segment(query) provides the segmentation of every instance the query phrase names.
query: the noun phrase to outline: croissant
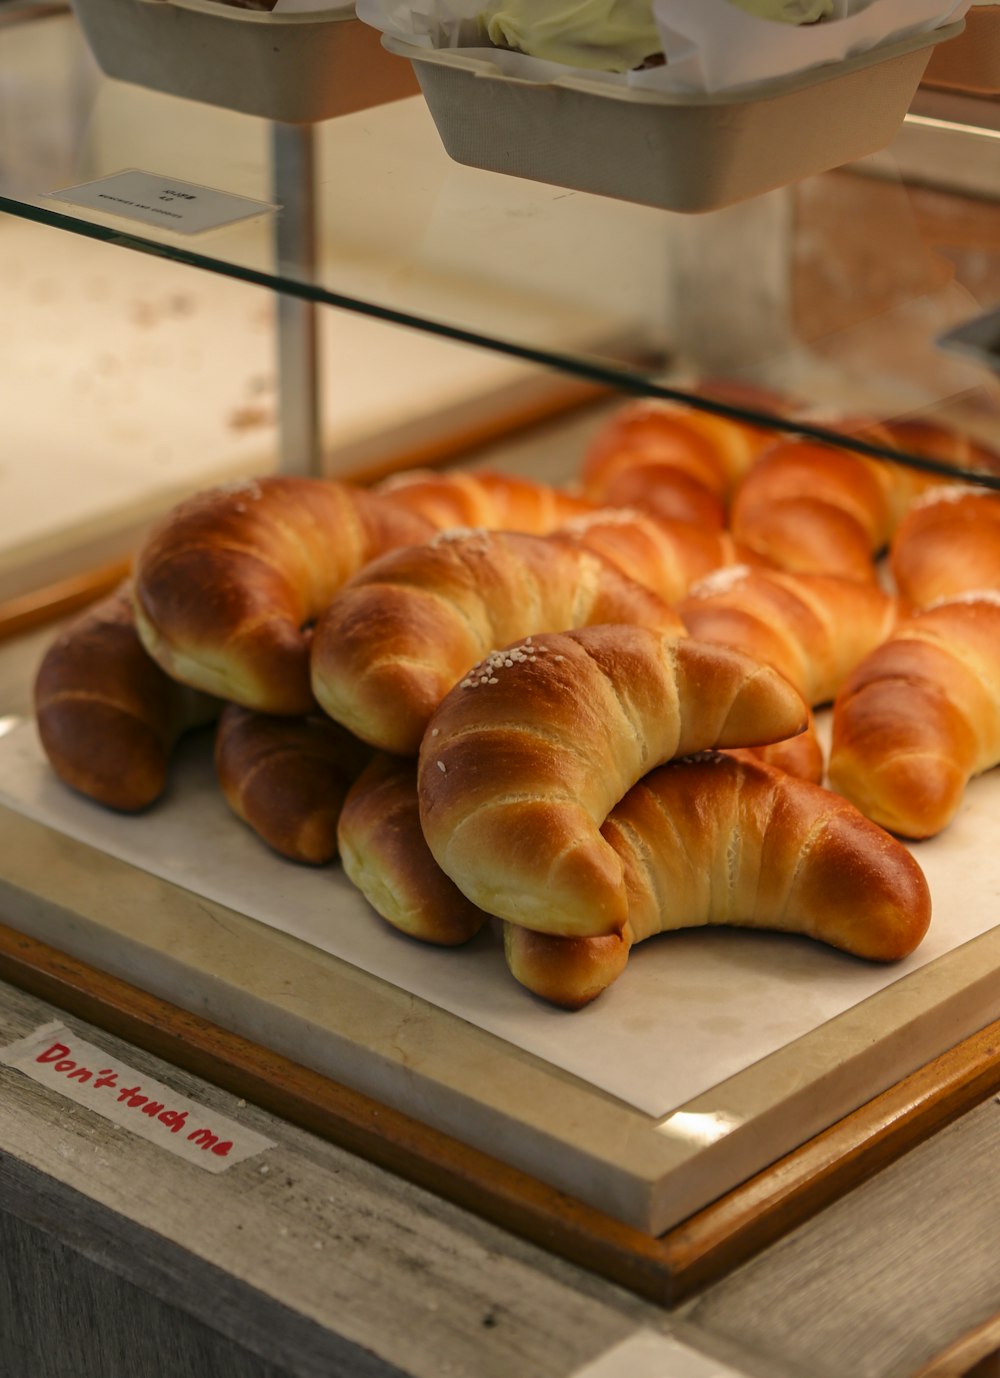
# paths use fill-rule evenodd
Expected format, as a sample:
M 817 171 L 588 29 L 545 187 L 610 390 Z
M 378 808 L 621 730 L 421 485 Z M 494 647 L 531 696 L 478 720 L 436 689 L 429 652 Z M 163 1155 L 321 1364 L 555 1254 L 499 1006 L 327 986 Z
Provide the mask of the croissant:
M 890 568 L 899 592 L 917 608 L 976 589 L 1000 589 L 1000 493 L 967 485 L 949 485 L 935 489 L 917 501 L 895 532 L 890 552 Z
M 826 573 L 852 579 L 875 581 L 874 555 L 886 544 L 892 528 L 890 507 L 885 489 L 871 463 L 856 453 L 804 440 L 779 441 L 763 454 L 734 495 L 730 515 L 731 531 L 737 540 L 770 563 L 793 573 Z
M 995 475 L 1000 474 L 1000 456 L 955 427 L 931 418 L 925 417 L 884 421 L 871 431 L 862 429 L 860 433 L 900 451 L 966 469 L 981 470 Z M 886 463 L 877 465 L 888 485 L 894 530 L 914 502 L 930 491 L 950 482 L 945 476 L 895 463 Z
M 889 639 L 870 653 L 847 678 L 834 703 L 829 783 L 869 817 L 894 833 L 910 838 L 927 838 L 943 830 L 955 816 L 970 778 L 1000 763 L 1000 593 L 981 593 L 954 598 L 913 614 L 899 625 Z
M 301 718 L 276 717 L 229 705 L 222 712 L 215 740 L 215 767 L 223 794 L 232 811 L 252 828 L 267 845 L 290 860 L 320 866 L 337 856 L 337 823 L 348 788 L 367 763 L 372 753 L 340 726 L 320 716 Z
M 422 827 L 434 859 L 472 901 L 489 913 L 538 930 L 574 937 L 620 932 L 628 915 L 620 862 L 598 831 L 609 811 L 635 781 L 660 762 L 712 746 L 755 745 L 788 737 L 805 727 L 806 709 L 799 695 L 780 675 L 737 651 L 631 626 L 599 626 L 542 637 L 491 655 L 452 690 L 434 714 L 421 746 L 418 781 Z
M 727 505 L 723 495 L 667 461 L 651 461 L 620 469 L 601 485 L 601 507 L 621 507 L 645 512 L 654 517 L 671 522 L 685 522 L 705 531 L 721 531 L 727 523 Z
M 465 897 L 436 864 L 424 839 L 419 816 L 416 761 L 377 754 L 352 786 L 339 816 L 339 846 L 343 870 L 372 906 L 388 922 L 410 936 L 433 944 L 449 946 L 466 942 L 476 934 L 488 917 Z
M 635 509 L 623 508 L 605 508 L 571 520 L 559 529 L 557 535 L 601 556 L 630 578 L 644 585 L 669 603 L 676 603 L 692 585 L 713 571 L 755 558 L 739 546 L 727 532 L 680 521 L 668 521 Z
M 182 732 L 209 723 L 219 712 L 219 703 L 170 679 L 145 652 L 136 630 L 129 587 L 123 586 L 74 620 L 46 650 L 34 682 L 34 705 L 39 736 L 48 760 L 60 778 L 75 790 L 107 807 L 129 812 L 144 810 L 160 796 L 166 786 L 171 755 Z
M 610 939 L 561 939 L 505 925 L 505 950 L 510 971 L 521 983 L 550 1001 L 576 1008 L 594 998 L 622 972 L 631 946 L 661 932 L 708 925 L 760 928 L 802 934 L 868 960 L 887 962 L 901 959 L 914 950 L 926 933 L 931 917 L 931 898 L 924 874 L 907 849 L 833 792 L 755 763 L 713 754 L 671 763 L 651 772 L 629 791 L 608 818 L 601 832 L 623 864 L 628 900 L 628 921 L 622 934 Z
M 807 703 L 815 707 L 831 701 L 849 671 L 888 636 L 898 617 L 898 602 L 875 585 L 835 576 L 795 574 L 772 570 L 736 566 L 719 571 L 697 584 L 677 608 L 689 634 L 701 640 L 736 646 L 775 668 L 798 689 Z
M 444 531 L 422 546 L 395 551 L 366 567 L 335 597 L 316 625 L 312 648 L 312 688 L 323 710 L 369 744 L 400 754 L 416 754 L 430 716 L 451 688 L 491 650 L 528 636 L 600 622 L 630 622 L 680 634 L 680 619 L 663 601 L 587 550 L 547 538 L 522 533 Z
M 762 449 L 775 438 L 772 431 L 669 400 L 640 399 L 621 406 L 595 435 L 583 459 L 580 478 L 584 495 L 598 502 L 608 501 L 608 486 L 625 472 L 653 464 L 666 466 L 696 482 L 713 494 L 724 498 L 748 472 Z
M 735 537 L 774 565 L 795 572 L 826 573 L 865 580 L 874 579 L 874 558 L 886 545 L 911 505 L 923 494 L 944 482 L 939 476 L 905 464 L 874 459 L 860 453 L 806 440 L 785 440 L 768 448 L 740 486 L 731 505 L 731 528 Z M 940 460 L 987 465 L 989 452 L 944 424 L 925 418 L 879 422 L 841 419 L 835 427 L 843 433 L 905 453 Z
M 438 473 L 426 470 L 412 470 L 387 478 L 373 490 L 380 496 L 423 517 L 439 530 L 461 527 L 516 531 L 545 535 L 571 517 L 590 510 L 593 505 L 582 498 L 543 483 L 486 471 Z
M 320 479 L 272 477 L 215 488 L 181 503 L 154 529 L 138 554 L 135 576 L 136 624 L 147 651 L 173 678 L 249 708 L 298 716 L 316 709 L 309 684 L 307 625 L 318 615 L 349 576 L 383 551 L 425 539 L 433 531 L 425 520 L 363 490 Z

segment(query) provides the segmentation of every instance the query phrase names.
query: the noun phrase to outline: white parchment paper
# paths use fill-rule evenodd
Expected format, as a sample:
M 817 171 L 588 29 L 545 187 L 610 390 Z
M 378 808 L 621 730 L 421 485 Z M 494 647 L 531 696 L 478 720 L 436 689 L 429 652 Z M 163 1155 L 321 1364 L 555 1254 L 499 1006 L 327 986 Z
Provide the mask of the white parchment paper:
M 712 94 L 787 77 L 826 64 L 838 62 L 916 34 L 932 31 L 963 18 L 972 0 L 835 0 L 834 17 L 813 25 L 795 25 L 757 18 L 725 0 L 653 0 L 653 14 L 662 39 L 666 65 L 619 74 L 572 68 L 483 44 L 478 18 L 485 6 L 481 0 L 357 0 L 356 13 L 364 22 L 404 42 L 425 48 L 457 49 L 468 56 L 488 59 L 507 75 L 523 80 L 547 83 L 570 74 L 652 90 Z
M 929 934 L 914 956 L 893 967 L 873 966 L 797 936 L 715 929 L 664 935 L 634 949 L 624 975 L 594 1003 L 575 1014 L 544 1005 L 508 976 L 497 934 L 486 931 L 465 948 L 441 951 L 401 936 L 374 914 L 336 865 L 318 871 L 293 865 L 273 854 L 229 812 L 216 785 L 207 736 L 191 738 L 180 750 L 170 791 L 149 813 L 138 817 L 116 815 L 72 793 L 54 776 L 42 754 L 32 722 L 24 722 L 0 741 L 0 802 L 78 840 L 331 953 L 550 1062 L 658 1118 L 1000 921 L 1000 849 L 996 845 L 996 821 L 1000 813 L 1000 770 L 971 782 L 961 813 L 945 834 L 914 849 L 931 885 L 935 913 Z

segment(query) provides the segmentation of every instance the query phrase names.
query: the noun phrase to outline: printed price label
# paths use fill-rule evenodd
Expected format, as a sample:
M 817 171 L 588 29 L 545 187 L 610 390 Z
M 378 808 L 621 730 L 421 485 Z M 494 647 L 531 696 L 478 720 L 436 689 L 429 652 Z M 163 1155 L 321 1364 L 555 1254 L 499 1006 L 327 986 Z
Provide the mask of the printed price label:
M 277 1145 L 270 1140 L 177 1093 L 158 1081 L 135 1071 L 74 1034 L 56 1021 L 0 1050 L 0 1063 L 11 1067 L 136 1134 L 208 1170 L 217 1173 Z
M 85 208 L 102 211 L 188 235 L 192 235 L 242 220 L 276 211 L 277 205 L 204 187 L 136 169 L 129 169 L 83 184 L 49 193 L 50 198 Z

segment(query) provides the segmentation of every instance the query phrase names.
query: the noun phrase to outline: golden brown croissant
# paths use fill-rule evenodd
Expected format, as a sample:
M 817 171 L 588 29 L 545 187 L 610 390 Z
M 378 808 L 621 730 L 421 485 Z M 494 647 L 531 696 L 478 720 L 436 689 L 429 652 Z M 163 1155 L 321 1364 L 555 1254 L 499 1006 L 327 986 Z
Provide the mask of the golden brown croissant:
M 866 580 L 874 578 L 873 558 L 884 548 L 915 499 L 943 482 L 941 477 L 906 464 L 875 459 L 858 452 L 808 440 L 779 441 L 766 450 L 740 486 L 731 506 L 731 530 L 738 539 L 775 565 L 794 572 L 825 573 Z M 927 418 L 876 422 L 863 419 L 841 419 L 834 428 L 847 435 L 915 456 L 985 466 L 990 453 L 950 427 Z
M 948 485 L 934 489 L 916 502 L 895 532 L 890 552 L 890 567 L 899 592 L 916 607 L 927 606 L 935 601 L 978 589 L 1000 590 L 1000 493 L 968 485 Z
M 221 716 L 215 742 L 215 767 L 223 795 L 235 814 L 250 826 L 266 844 L 285 857 L 304 864 L 323 865 L 337 855 L 337 825 L 343 801 L 352 782 L 368 762 L 371 752 L 337 724 L 319 715 L 303 718 L 276 717 L 228 705 Z
M 47 649 L 33 685 L 38 733 L 49 761 L 64 783 L 107 807 L 131 812 L 145 809 L 159 797 L 166 785 L 170 756 L 182 732 L 208 723 L 219 713 L 219 703 L 170 679 L 144 651 L 135 627 L 130 590 L 124 586 L 75 619 Z
M 655 594 L 626 578 L 596 554 L 558 540 L 521 533 L 454 530 L 440 533 L 424 545 L 393 552 L 365 568 L 335 597 L 316 625 L 312 648 L 312 688 L 323 710 L 366 742 L 399 754 L 416 754 L 430 716 L 450 689 L 480 660 L 495 648 L 528 636 L 601 622 L 629 622 L 679 634 L 682 629 L 676 614 Z
M 960 467 L 1000 475 L 1000 456 L 955 427 L 929 417 L 884 421 L 873 427 L 861 427 L 858 432 L 862 436 L 900 451 Z M 894 530 L 915 501 L 931 490 L 949 482 L 947 477 L 901 464 L 874 461 L 887 485 Z
M 505 930 L 505 950 L 512 975 L 546 999 L 575 1008 L 594 998 L 620 974 L 632 945 L 661 932 L 708 925 L 748 927 L 802 934 L 871 961 L 897 961 L 912 952 L 924 936 L 931 918 L 931 899 L 925 876 L 906 848 L 832 792 L 761 765 L 713 754 L 668 764 L 644 777 L 613 810 L 601 832 L 623 864 L 629 907 L 628 924 L 619 938 L 567 940 L 530 933 L 509 923 Z
M 410 936 L 433 944 L 449 946 L 465 943 L 477 933 L 488 917 L 465 897 L 435 863 L 423 835 L 419 815 L 416 762 L 379 753 L 352 786 L 339 817 L 339 846 L 344 872 L 385 920 Z
M 738 566 L 716 572 L 695 586 L 677 609 L 690 634 L 701 640 L 731 645 L 774 667 L 798 689 L 807 703 L 814 707 L 831 701 L 850 670 L 889 635 L 899 615 L 897 600 L 872 584 L 835 576 L 800 574 Z
M 953 820 L 970 778 L 1000 763 L 1000 593 L 956 597 L 916 613 L 899 624 L 892 636 L 861 662 L 847 679 L 835 701 L 829 773 L 830 784 L 878 824 L 907 838 L 926 838 L 939 832 Z
M 621 932 L 627 914 L 620 862 L 598 831 L 611 808 L 640 777 L 660 762 L 709 747 L 753 745 L 788 737 L 805 727 L 806 709 L 799 695 L 777 672 L 736 651 L 631 626 L 600 626 L 543 637 L 490 656 L 451 692 L 433 716 L 421 748 L 419 778 L 421 821 L 432 855 L 465 894 L 483 910 L 531 928 L 575 937 Z
M 581 485 L 585 495 L 597 502 L 608 501 L 609 488 L 623 473 L 650 465 L 664 466 L 648 477 L 667 482 L 666 467 L 690 478 L 718 497 L 724 498 L 748 472 L 762 449 L 773 441 L 774 433 L 752 425 L 672 401 L 656 399 L 640 399 L 620 407 L 594 437 L 584 457 L 581 470 Z
M 135 577 L 137 627 L 147 650 L 172 677 L 243 706 L 273 713 L 300 715 L 315 710 L 309 683 L 307 628 L 349 576 L 385 550 L 423 540 L 433 531 L 425 520 L 363 490 L 320 479 L 271 477 L 212 489 L 177 506 L 153 531 L 139 553 Z
M 761 456 L 734 495 L 730 513 L 731 530 L 736 539 L 774 565 L 794 573 L 822 573 L 869 581 L 875 580 L 874 556 L 886 544 L 892 529 L 890 503 L 873 463 L 856 453 L 805 440 L 778 441 Z
M 708 528 L 703 529 L 690 522 L 670 521 L 630 508 L 605 508 L 569 521 L 555 534 L 603 557 L 631 579 L 643 584 L 669 603 L 677 602 L 693 584 L 715 570 L 755 558 L 752 553 L 739 546 L 727 532 Z
M 485 471 L 453 471 L 442 474 L 424 469 L 396 474 L 375 487 L 377 494 L 427 519 L 439 530 L 461 527 L 546 534 L 573 516 L 589 510 L 594 505 L 581 498 L 549 485 L 518 477 Z
M 667 461 L 651 461 L 620 469 L 610 477 L 603 487 L 601 506 L 627 508 L 644 512 L 662 520 L 692 524 L 704 531 L 721 531 L 727 523 L 727 508 L 724 496 Z

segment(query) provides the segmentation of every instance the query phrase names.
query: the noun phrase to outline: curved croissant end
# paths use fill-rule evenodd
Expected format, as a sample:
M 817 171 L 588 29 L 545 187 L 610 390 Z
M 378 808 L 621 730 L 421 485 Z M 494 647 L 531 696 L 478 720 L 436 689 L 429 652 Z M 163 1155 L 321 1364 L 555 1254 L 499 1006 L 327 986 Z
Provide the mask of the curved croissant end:
M 932 912 L 927 879 L 908 850 L 835 793 L 761 765 L 716 754 L 666 764 L 641 780 L 613 810 L 601 831 L 623 863 L 630 915 L 622 933 L 609 938 L 559 939 L 506 924 L 505 951 L 511 974 L 534 994 L 571 1010 L 592 1001 L 622 973 L 633 945 L 659 933 L 692 927 L 720 925 L 799 933 L 870 961 L 897 961 L 913 951 L 925 935 Z

